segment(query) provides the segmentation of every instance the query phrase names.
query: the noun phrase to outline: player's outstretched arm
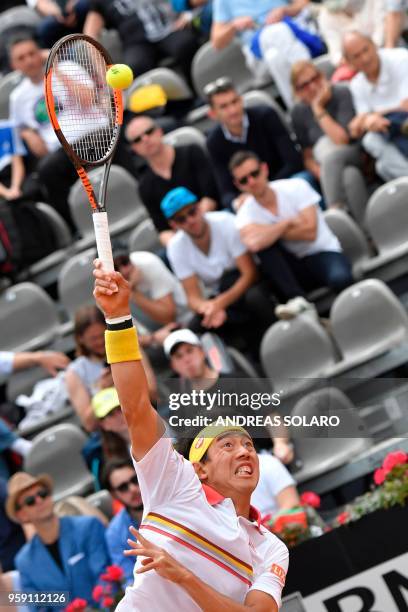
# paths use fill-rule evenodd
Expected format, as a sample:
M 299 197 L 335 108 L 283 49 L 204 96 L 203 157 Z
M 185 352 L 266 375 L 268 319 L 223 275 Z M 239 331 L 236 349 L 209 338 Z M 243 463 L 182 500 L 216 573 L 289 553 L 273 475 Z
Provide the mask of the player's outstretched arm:
M 164 426 L 150 402 L 147 382 L 142 364 L 138 346 L 136 329 L 130 328 L 106 332 L 105 339 L 107 357 L 112 369 L 113 380 L 118 393 L 122 409 L 129 428 L 133 454 L 136 460 L 140 460 L 163 434 Z M 129 283 L 117 272 L 107 272 L 102 269 L 100 260 L 95 260 L 94 269 L 95 284 L 94 295 L 97 304 L 103 312 L 107 320 L 130 317 L 129 299 L 130 293 Z

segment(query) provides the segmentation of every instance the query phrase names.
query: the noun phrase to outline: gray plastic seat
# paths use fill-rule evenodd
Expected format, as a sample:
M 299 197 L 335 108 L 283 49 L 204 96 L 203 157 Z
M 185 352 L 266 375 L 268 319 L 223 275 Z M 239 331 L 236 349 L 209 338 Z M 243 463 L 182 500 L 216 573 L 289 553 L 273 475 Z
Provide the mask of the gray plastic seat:
M 318 69 L 325 74 L 328 79 L 330 79 L 334 72 L 336 67 L 331 62 L 329 54 L 325 54 L 317 57 L 313 59 L 313 62 Z
M 143 221 L 134 229 L 129 238 L 128 247 L 129 245 L 129 252 L 138 251 L 146 251 L 155 252 L 161 248 L 161 245 L 158 233 L 154 225 L 152 220 L 149 218 Z
M 161 67 L 149 71 L 135 78 L 131 86 L 127 91 L 126 100 L 128 102 L 131 95 L 134 91 L 143 86 L 154 84 L 160 85 L 163 89 L 168 99 L 174 101 L 188 100 L 193 98 L 193 93 L 188 85 L 182 76 L 169 68 Z
M 88 502 L 103 513 L 108 519 L 111 519 L 113 515 L 112 501 L 112 497 L 109 491 L 105 489 L 96 492 L 87 497 L 86 500 Z
M 118 33 L 116 29 L 107 29 L 103 28 L 100 34 L 99 38 L 100 42 L 108 52 L 112 59 L 113 63 L 120 63 L 123 58 L 123 46 Z
M 247 92 L 243 96 L 244 105 L 247 109 L 253 106 L 263 105 L 270 106 L 277 113 L 281 120 L 290 132 L 292 130 L 289 117 L 282 108 L 271 95 L 267 92 L 263 90 L 252 90 Z
M 187 126 L 178 128 L 164 135 L 164 142 L 171 145 L 176 147 L 178 146 L 189 145 L 194 144 L 201 147 L 207 153 L 206 144 L 206 139 L 203 133 L 199 130 L 193 127 Z
M 297 402 L 292 412 L 292 416 L 306 417 L 309 421 L 312 416 L 337 416 L 341 419 L 338 427 L 324 428 L 315 426 L 307 427 L 307 434 L 303 435 L 300 429 L 296 438 L 296 454 L 302 465 L 302 469 L 294 474 L 298 483 L 306 481 L 332 470 L 349 462 L 351 458 L 367 450 L 372 443 L 363 421 L 359 415 L 357 409 L 343 392 L 335 388 L 324 388 L 309 393 Z M 296 436 L 295 428 L 292 435 Z
M 231 78 L 235 85 L 238 91 L 243 92 L 253 88 L 255 82 L 254 77 L 246 65 L 246 61 L 238 41 L 233 40 L 228 46 L 221 50 L 216 50 L 209 41 L 200 47 L 193 58 L 191 71 L 194 87 L 197 94 L 204 99 L 204 89 L 206 85 L 220 77 L 227 76 Z
M 138 184 L 135 178 L 123 168 L 116 165 L 112 165 L 110 172 L 107 190 L 106 203 L 109 221 L 110 235 L 117 235 L 130 230 L 147 217 L 147 212 L 140 198 L 138 191 Z M 78 244 L 78 248 L 85 248 L 95 243 L 92 214 L 88 199 L 81 181 L 78 179 L 71 189 L 69 196 L 69 203 L 73 220 L 84 238 Z M 97 168 L 88 173 L 97 195 L 98 188 L 103 172 L 103 168 Z
M 380 256 L 397 256 L 408 251 L 408 177 L 403 177 L 393 180 L 378 188 L 371 197 L 367 205 L 365 222 L 368 232 L 373 239 L 379 252 Z
M 87 437 L 78 426 L 70 424 L 59 424 L 37 435 L 33 440 L 33 445 L 24 462 L 24 470 L 33 475 L 37 475 L 41 473 L 47 473 L 53 478 L 55 486 L 53 496 L 56 501 L 72 495 L 83 495 L 92 491 L 94 487 L 93 477 L 87 466 L 82 454 L 82 450 L 87 441 Z
M 401 304 L 393 293 L 382 281 L 375 279 L 366 279 L 344 290 L 335 300 L 331 309 L 330 318 L 332 333 L 336 343 L 342 354 L 342 361 L 339 365 L 343 367 L 348 364 L 350 367 L 371 359 L 406 341 L 408 337 L 408 315 Z
M 10 29 L 14 29 L 21 26 L 22 27 L 29 28 L 33 30 L 41 23 L 41 17 L 35 10 L 26 6 L 17 6 L 2 12 L 0 20 L 0 36 Z
M 309 315 L 301 315 L 289 321 L 279 321 L 271 326 L 263 336 L 260 349 L 261 363 L 266 375 L 271 381 L 275 390 L 289 392 L 293 392 L 310 384 L 318 377 L 324 377 L 335 363 L 336 359 L 334 347 L 325 329 Z
M 81 306 L 94 303 L 93 293 L 94 285 L 93 273 L 93 261 L 96 256 L 96 250 L 92 248 L 69 259 L 64 265 L 59 273 L 58 282 L 58 293 L 60 301 L 69 315 L 71 320 L 73 320 L 77 309 Z
M 349 259 L 352 265 L 354 277 L 358 279 L 363 275 L 362 266 L 370 259 L 370 253 L 367 241 L 362 231 L 353 219 L 344 211 L 337 209 L 330 209 L 324 212 L 324 217 L 329 227 L 339 240 L 345 254 Z
M 38 286 L 28 282 L 23 282 L 6 289 L 0 296 L 0 308 L 1 350 L 19 351 L 34 350 L 52 343 L 58 335 L 59 323 L 56 305 L 45 291 Z
M 13 90 L 21 81 L 23 77 L 22 73 L 18 71 L 14 71 L 0 78 L 0 119 L 4 120 L 8 119 L 10 115 L 9 108 L 9 102 L 10 94 Z

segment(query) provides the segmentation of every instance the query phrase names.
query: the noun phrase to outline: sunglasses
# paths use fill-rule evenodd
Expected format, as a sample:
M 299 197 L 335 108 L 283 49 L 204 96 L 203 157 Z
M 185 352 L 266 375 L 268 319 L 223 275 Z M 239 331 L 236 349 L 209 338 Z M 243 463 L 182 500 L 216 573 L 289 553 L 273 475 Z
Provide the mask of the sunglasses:
M 35 494 L 27 496 L 22 502 L 21 504 L 16 504 L 16 510 L 20 510 L 22 507 L 26 506 L 31 507 L 35 505 L 36 501 L 37 498 L 44 499 L 45 499 L 50 496 L 50 492 L 47 488 L 43 488 L 36 492 Z
M 142 140 L 144 136 L 148 136 L 152 135 L 157 128 L 157 126 L 156 125 L 152 125 L 139 135 L 132 139 L 127 141 L 130 144 L 139 144 Z
M 307 88 L 307 87 L 321 78 L 321 74 L 317 73 L 315 75 L 308 80 L 295 86 L 296 91 L 301 91 Z
M 180 224 L 184 224 L 189 218 L 193 218 L 197 213 L 198 211 L 198 207 L 197 205 L 193 205 L 189 210 L 184 213 L 178 214 L 177 214 L 173 217 L 173 221 Z
M 204 87 L 203 91 L 204 95 L 208 98 L 219 93 L 223 93 L 232 89 L 234 89 L 234 85 L 231 79 L 227 77 L 220 77 L 214 81 L 209 83 Z
M 116 487 L 115 486 L 115 490 L 121 493 L 127 493 L 131 484 L 138 486 L 138 480 L 136 474 L 129 479 L 129 480 L 122 483 Z
M 236 181 L 243 186 L 247 184 L 249 180 L 250 177 L 254 179 L 258 178 L 260 174 L 262 168 L 258 168 L 245 175 Z

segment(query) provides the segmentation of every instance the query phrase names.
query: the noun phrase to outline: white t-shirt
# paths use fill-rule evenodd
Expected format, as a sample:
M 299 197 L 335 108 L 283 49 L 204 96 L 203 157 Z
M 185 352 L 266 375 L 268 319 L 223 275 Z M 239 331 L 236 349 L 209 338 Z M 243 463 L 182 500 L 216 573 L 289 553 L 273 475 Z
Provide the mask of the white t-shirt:
M 262 516 L 275 513 L 279 509 L 276 498 L 278 494 L 286 488 L 295 485 L 295 481 L 287 469 L 278 458 L 266 452 L 258 454 L 259 462 L 260 476 L 258 484 L 251 497 L 251 502 L 255 508 L 257 508 Z
M 235 222 L 235 217 L 232 213 L 225 211 L 207 212 L 204 216 L 210 227 L 210 246 L 208 254 L 198 249 L 189 236 L 183 231 L 179 230 L 169 243 L 167 247 L 167 254 L 171 265 L 177 277 L 181 280 L 197 275 L 207 288 L 217 291 L 223 273 L 236 268 L 236 259 L 248 250 L 242 243 Z
M 141 491 L 144 509 L 140 531 L 148 540 L 163 548 L 198 577 L 217 591 L 237 602 L 243 603 L 249 590 L 259 590 L 271 595 L 280 607 L 282 590 L 288 566 L 288 549 L 279 539 L 260 525 L 257 515 L 255 522 L 237 516 L 232 500 L 224 498 L 211 488 L 202 486 L 191 464 L 173 449 L 170 438 L 162 437 L 140 461 L 134 463 Z M 141 574 L 134 574 L 134 585 L 127 588 L 125 596 L 117 608 L 117 612 L 145 612 L 150 609 L 156 612 L 167 612 L 171 609 L 180 612 L 197 612 L 201 609 L 182 588 L 158 575 L 154 570 Z M 137 558 L 135 570 L 141 567 L 141 559 Z
M 297 178 L 272 181 L 268 183 L 275 193 L 277 201 L 277 211 L 276 215 L 258 203 L 254 197 L 249 196 L 238 210 L 236 221 L 237 227 L 240 229 L 251 223 L 260 224 L 272 224 L 297 215 L 302 210 L 311 206 L 316 206 L 317 218 L 317 233 L 315 241 L 295 240 L 281 240 L 284 247 L 293 254 L 300 258 L 321 252 L 341 252 L 341 247 L 337 238 L 329 228 L 318 205 L 321 197 L 305 180 Z
M 377 83 L 371 83 L 361 71 L 351 80 L 350 87 L 357 114 L 376 111 L 380 112 L 392 110 L 398 108 L 402 100 L 408 97 L 408 50 L 404 48 L 395 48 L 391 49 L 381 49 L 378 51 L 380 59 L 380 71 Z
M 183 287 L 158 256 L 153 253 L 144 251 L 137 251 L 130 254 L 130 262 L 141 271 L 142 277 L 137 287 L 139 291 L 152 300 L 156 300 L 162 298 L 167 295 L 171 294 L 176 305 L 176 320 L 181 323 L 185 323 L 190 319 L 192 314 L 188 308 L 187 299 Z

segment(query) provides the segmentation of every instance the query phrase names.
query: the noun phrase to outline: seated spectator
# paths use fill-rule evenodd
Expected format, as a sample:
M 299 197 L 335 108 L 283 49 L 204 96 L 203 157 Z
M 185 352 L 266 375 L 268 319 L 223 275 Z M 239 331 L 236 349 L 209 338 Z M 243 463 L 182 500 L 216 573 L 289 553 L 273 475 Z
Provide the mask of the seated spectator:
M 110 562 L 105 540 L 105 529 L 97 518 L 85 516 L 68 516 L 60 518 L 55 514 L 52 496 L 53 483 L 51 478 L 46 474 L 35 477 L 20 471 L 8 481 L 8 495 L 6 503 L 6 511 L 10 519 L 22 525 L 29 524 L 34 526 L 36 533 L 32 539 L 24 545 L 16 556 L 15 563 L 21 578 L 21 587 L 23 591 L 68 591 L 70 599 L 81 598 L 90 601 L 92 597 L 92 591 L 102 573 Z M 65 609 L 64 605 L 57 609 Z M 44 610 L 55 609 L 45 607 Z
M 185 393 L 194 390 L 203 390 L 214 393 L 218 392 L 229 393 L 237 391 L 237 380 L 242 380 L 242 387 L 241 391 L 249 394 L 262 392 L 266 391 L 259 381 L 250 378 L 241 371 L 236 370 L 228 374 L 223 374 L 217 371 L 208 364 L 200 339 L 191 330 L 183 329 L 172 332 L 165 340 L 163 347 L 172 369 L 178 376 L 180 380 L 180 390 Z M 287 428 L 283 426 L 273 431 L 273 436 L 260 440 L 255 440 L 259 445 L 270 448 L 272 440 L 274 454 L 285 463 L 290 463 L 293 458 L 293 447 L 289 441 Z
M 371 38 L 378 47 L 382 47 L 384 40 L 384 21 L 385 19 L 384 0 L 324 0 L 318 14 L 318 20 L 319 30 L 328 48 L 329 57 L 331 62 L 334 66 L 338 66 L 344 62 L 342 54 L 342 38 L 345 33 L 349 31 L 358 31 Z
M 179 12 L 187 11 L 194 26 L 198 28 L 200 32 L 206 35 L 209 35 L 212 23 L 212 16 L 213 4 L 212 0 L 170 0 L 174 11 Z
M 262 516 L 269 514 L 273 514 L 280 510 L 287 510 L 300 505 L 299 497 L 294 479 L 279 459 L 264 451 L 265 452 L 258 453 L 260 474 L 258 483 L 251 497 L 251 503 L 258 509 Z
M 230 169 L 237 187 L 252 197 L 247 198 L 237 213 L 237 223 L 242 241 L 250 252 L 256 253 L 261 261 L 263 270 L 272 283 L 276 293 L 281 299 L 286 300 L 305 295 L 305 291 L 320 287 L 328 287 L 337 292 L 341 290 L 353 282 L 350 264 L 342 252 L 339 241 L 329 228 L 318 205 L 319 194 L 313 190 L 307 182 L 300 179 L 291 179 L 268 182 L 268 167 L 255 153 L 242 151 L 236 154 L 230 162 Z M 285 306 L 281 305 L 276 312 L 282 316 Z
M 37 35 L 41 45 L 43 48 L 50 49 L 56 41 L 66 35 L 81 32 L 89 9 L 89 4 L 88 0 L 61 0 L 57 1 L 51 0 L 27 0 L 27 4 L 38 12 L 43 18 L 37 30 Z
M 158 256 L 153 253 L 145 251 L 136 251 L 129 254 L 125 251 L 114 252 L 114 266 L 130 284 L 131 290 L 131 306 L 135 307 L 135 315 L 138 325 L 142 324 L 150 333 L 141 336 L 143 348 L 154 344 L 158 337 L 154 335 L 164 326 L 180 324 L 187 324 L 193 315 L 187 304 L 187 299 L 183 287 Z
M 386 15 L 385 22 L 385 42 L 384 46 L 387 48 L 399 47 L 402 34 L 407 26 L 407 22 L 408 0 L 385 0 Z
M 290 177 L 302 170 L 302 161 L 301 156 L 289 134 L 287 127 L 283 124 L 276 111 L 267 106 L 257 106 L 244 109 L 242 97 L 238 94 L 230 78 L 220 78 L 206 87 L 206 93 L 210 106 L 210 117 L 220 123 L 208 135 L 207 144 L 222 197 L 222 205 L 226 208 L 234 207 L 233 200 L 238 204 L 243 200 L 238 197 L 239 192 L 233 182 L 228 167 L 229 161 L 234 153 L 245 148 L 255 151 L 258 155 L 268 163 L 271 180 Z
M 139 190 L 142 199 L 159 233 L 161 243 L 165 246 L 173 234 L 160 209 L 160 204 L 165 195 L 172 189 L 181 185 L 185 186 L 198 196 L 203 212 L 214 210 L 217 206 L 218 193 L 210 164 L 205 154 L 198 145 L 186 145 L 178 147 L 174 147 L 164 142 L 162 129 L 150 118 L 146 116 L 141 116 L 133 119 L 126 128 L 126 137 L 131 146 L 133 151 L 147 162 L 147 168 L 140 181 Z
M 295 22 L 297 27 L 310 32 L 316 31 L 307 6 L 310 0 L 266 0 L 262 2 L 227 0 L 220 0 L 214 4 L 213 21 L 211 33 L 211 42 L 216 49 L 221 49 L 225 47 L 238 35 L 249 67 L 256 73 L 265 68 L 270 72 L 287 107 L 291 107 L 293 102 L 289 79 L 290 67 L 293 62 L 311 58 L 309 47 L 297 37 L 289 23 Z
M 172 9 L 171 3 L 166 0 L 156 0 L 131 2 L 127 1 L 115 2 L 108 0 L 90 0 L 90 9 L 84 27 L 84 33 L 98 39 L 103 28 L 116 29 L 123 45 L 123 55 L 122 60 L 132 68 L 135 78 L 156 67 L 161 58 L 171 57 L 181 70 L 188 81 L 190 80 L 190 67 L 192 59 L 198 47 L 196 34 L 187 24 L 183 15 L 177 16 Z
M 66 371 L 65 380 L 71 404 L 77 413 L 84 428 L 88 431 L 93 431 L 97 425 L 91 403 L 91 398 L 99 389 L 109 387 L 113 385 L 110 369 L 106 362 L 104 335 L 106 326 L 104 316 L 95 305 L 80 307 L 75 315 L 74 332 L 77 356 L 71 363 Z
M 38 172 L 40 185 L 45 191 L 46 201 L 55 208 L 68 224 L 74 233 L 76 229 L 71 216 L 68 202 L 68 195 L 71 187 L 78 178 L 77 172 L 59 142 L 50 123 L 46 108 L 44 89 L 44 69 L 45 59 L 40 49 L 34 39 L 26 35 L 21 35 L 12 39 L 8 46 L 9 58 L 13 69 L 21 71 L 24 77 L 17 87 L 10 93 L 10 115 L 11 121 L 18 131 L 29 152 Z M 131 157 L 119 142 L 113 158 L 114 163 L 124 166 L 127 170 L 132 171 Z
M 349 125 L 350 133 L 353 138 L 362 138 L 363 146 L 376 161 L 376 173 L 385 181 L 408 175 L 408 162 L 407 155 L 400 151 L 390 129 L 394 119 L 399 119 L 402 112 L 404 118 L 408 117 L 408 50 L 402 48 L 378 50 L 370 39 L 357 32 L 348 32 L 343 39 L 343 51 L 345 59 L 358 73 L 351 81 L 350 86 L 357 115 Z
M 25 176 L 25 168 L 23 158 L 26 152 L 18 133 L 11 122 L 7 121 L 0 121 L 0 199 L 11 200 L 19 198 L 22 194 L 22 188 Z
M 101 446 L 104 461 L 114 458 L 124 458 L 128 459 L 130 455 L 130 443 L 129 432 L 124 417 L 122 413 L 118 396 L 114 386 L 103 389 L 94 395 L 92 399 L 92 406 L 94 414 L 101 432 Z
M 310 171 L 321 184 L 323 195 L 327 206 L 349 208 L 357 217 L 359 211 L 363 211 L 368 200 L 368 195 L 362 171 L 362 152 L 359 144 L 351 141 L 348 131 L 348 125 L 355 115 L 352 98 L 348 87 L 341 85 L 330 85 L 326 77 L 312 62 L 303 61 L 293 64 L 291 78 L 293 89 L 298 100 L 291 112 L 293 125 L 298 141 L 301 146 L 305 168 Z
M 142 520 L 143 506 L 137 478 L 132 462 L 128 460 L 112 460 L 107 463 L 103 471 L 103 485 L 123 507 L 114 517 L 106 530 L 106 539 L 109 553 L 113 563 L 123 569 L 127 586 L 133 583 L 133 575 L 135 559 L 124 555 L 123 551 L 128 548 L 127 540 L 129 536 L 129 526 L 133 525 L 137 530 Z
M 0 475 L 0 571 L 7 572 L 15 569 L 14 558 L 17 553 L 25 543 L 26 539 L 23 531 L 20 525 L 18 525 L 8 517 L 5 511 L 5 504 L 7 496 L 7 480 Z
M 254 344 L 257 338 L 274 321 L 272 304 L 255 284 L 258 279 L 258 274 L 254 261 L 239 237 L 234 215 L 226 211 L 202 213 L 198 204 L 198 198 L 186 188 L 180 187 L 169 192 L 162 201 L 161 208 L 171 228 L 177 232 L 168 244 L 167 253 L 172 268 L 184 287 L 190 308 L 198 315 L 197 319 L 204 329 L 217 329 L 224 335 L 235 327 L 241 337 L 247 335 L 247 342 Z
M 10 463 L 12 463 L 11 457 L 9 455 L 10 452 L 15 453 L 19 456 L 19 461 L 27 455 L 32 446 L 32 442 L 23 438 L 16 434 L 4 420 L 0 417 L 0 477 L 7 479 L 10 475 Z

